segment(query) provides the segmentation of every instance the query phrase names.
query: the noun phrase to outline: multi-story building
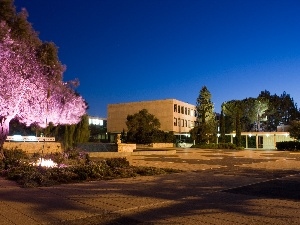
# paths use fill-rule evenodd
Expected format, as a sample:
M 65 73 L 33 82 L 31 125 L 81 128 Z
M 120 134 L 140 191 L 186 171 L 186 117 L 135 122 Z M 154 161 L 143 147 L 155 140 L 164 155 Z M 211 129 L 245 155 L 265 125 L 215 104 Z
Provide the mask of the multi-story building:
M 163 100 L 144 101 L 114 104 L 109 104 L 107 112 L 108 112 L 107 123 L 107 131 L 112 134 L 120 133 L 124 130 L 126 133 L 127 129 L 126 123 L 128 115 L 132 115 L 138 112 L 143 109 L 147 109 L 149 113 L 154 115 L 155 117 L 159 119 L 161 125 L 160 130 L 167 132 L 173 131 L 175 135 L 189 134 L 189 132 L 194 126 L 196 119 L 196 109 L 195 105 L 194 105 L 174 99 L 167 99 Z

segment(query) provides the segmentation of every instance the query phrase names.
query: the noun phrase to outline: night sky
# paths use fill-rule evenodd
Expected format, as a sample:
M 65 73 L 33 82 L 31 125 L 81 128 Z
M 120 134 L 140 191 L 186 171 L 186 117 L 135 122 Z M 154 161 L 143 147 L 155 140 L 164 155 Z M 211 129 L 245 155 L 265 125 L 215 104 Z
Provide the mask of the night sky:
M 200 89 L 206 84 L 211 93 L 216 112 L 220 112 L 221 102 L 249 97 L 257 97 L 261 91 L 268 90 L 272 94 L 280 95 L 285 91 L 292 96 L 297 104 L 300 100 L 300 1 L 295 0 L 152 0 L 15 0 L 18 11 L 24 6 L 29 13 L 29 20 L 43 41 L 53 41 L 59 48 L 59 59 L 68 67 L 64 77 L 65 81 L 77 78 L 81 81 L 77 91 L 85 98 L 89 105 L 88 115 L 107 117 L 107 104 L 173 98 L 195 105 Z

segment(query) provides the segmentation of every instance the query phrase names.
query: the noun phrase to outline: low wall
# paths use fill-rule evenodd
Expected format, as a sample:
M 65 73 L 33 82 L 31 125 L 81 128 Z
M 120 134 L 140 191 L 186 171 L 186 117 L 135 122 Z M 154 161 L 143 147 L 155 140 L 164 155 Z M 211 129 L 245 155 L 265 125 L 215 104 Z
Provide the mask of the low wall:
M 58 142 L 5 142 L 3 146 L 6 149 L 21 149 L 26 152 L 31 154 L 34 153 L 40 152 L 40 154 L 43 150 L 43 153 L 49 153 L 62 152 L 63 150 L 62 144 Z
M 134 152 L 132 151 L 136 149 L 136 144 L 131 144 L 119 143 L 117 144 L 118 148 L 118 152 Z
M 172 143 L 153 143 L 149 146 L 155 148 L 167 148 L 174 147 L 174 144 Z

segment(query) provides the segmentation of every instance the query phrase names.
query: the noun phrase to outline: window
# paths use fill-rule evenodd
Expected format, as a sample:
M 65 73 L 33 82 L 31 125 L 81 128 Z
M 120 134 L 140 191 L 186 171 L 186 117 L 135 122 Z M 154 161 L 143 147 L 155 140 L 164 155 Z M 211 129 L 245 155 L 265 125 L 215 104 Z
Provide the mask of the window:
M 182 106 L 181 109 L 181 113 L 184 114 L 184 106 Z
M 194 126 L 194 125 L 193 121 L 190 121 L 190 127 L 193 128 Z
M 187 127 L 187 120 L 185 120 L 185 127 Z
M 181 121 L 179 117 L 178 119 L 178 125 L 180 128 L 181 125 Z
M 184 127 L 184 119 L 182 119 L 182 127 Z
M 180 113 L 180 106 L 178 104 L 178 113 Z
M 174 117 L 174 126 L 177 126 L 177 118 Z
M 177 104 L 174 104 L 174 112 L 177 112 Z
M 187 107 L 185 107 L 185 115 L 187 115 Z
M 190 108 L 188 108 L 188 115 L 191 115 L 190 110 Z

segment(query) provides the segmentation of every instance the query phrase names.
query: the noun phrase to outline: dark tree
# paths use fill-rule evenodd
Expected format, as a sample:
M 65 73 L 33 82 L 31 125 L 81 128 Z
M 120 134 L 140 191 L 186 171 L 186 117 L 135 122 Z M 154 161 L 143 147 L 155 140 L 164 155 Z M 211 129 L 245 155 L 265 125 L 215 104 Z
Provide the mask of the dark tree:
M 225 137 L 226 132 L 225 131 L 225 119 L 224 115 L 223 110 L 221 110 L 220 119 L 220 137 L 219 142 L 224 143 L 225 143 L 226 138 Z
M 269 91 L 265 90 L 266 91 L 262 91 L 259 95 L 259 98 L 262 97 L 268 100 L 269 104 L 269 108 L 266 111 L 265 115 L 267 116 L 267 120 L 264 122 L 265 130 L 266 131 L 275 131 L 277 130 L 277 126 L 284 125 L 288 125 L 291 121 L 300 119 L 300 114 L 296 104 L 291 96 L 285 92 L 279 96 L 275 94 L 271 95 Z
M 294 120 L 290 122 L 290 126 L 289 130 L 290 136 L 298 140 L 300 140 L 300 121 L 296 120 Z
M 160 123 L 158 119 L 153 115 L 149 113 L 146 109 L 142 109 L 137 113 L 132 115 L 128 115 L 126 124 L 128 129 L 127 137 L 127 141 L 136 143 L 141 144 L 153 143 L 154 132 L 158 131 L 160 127 Z

